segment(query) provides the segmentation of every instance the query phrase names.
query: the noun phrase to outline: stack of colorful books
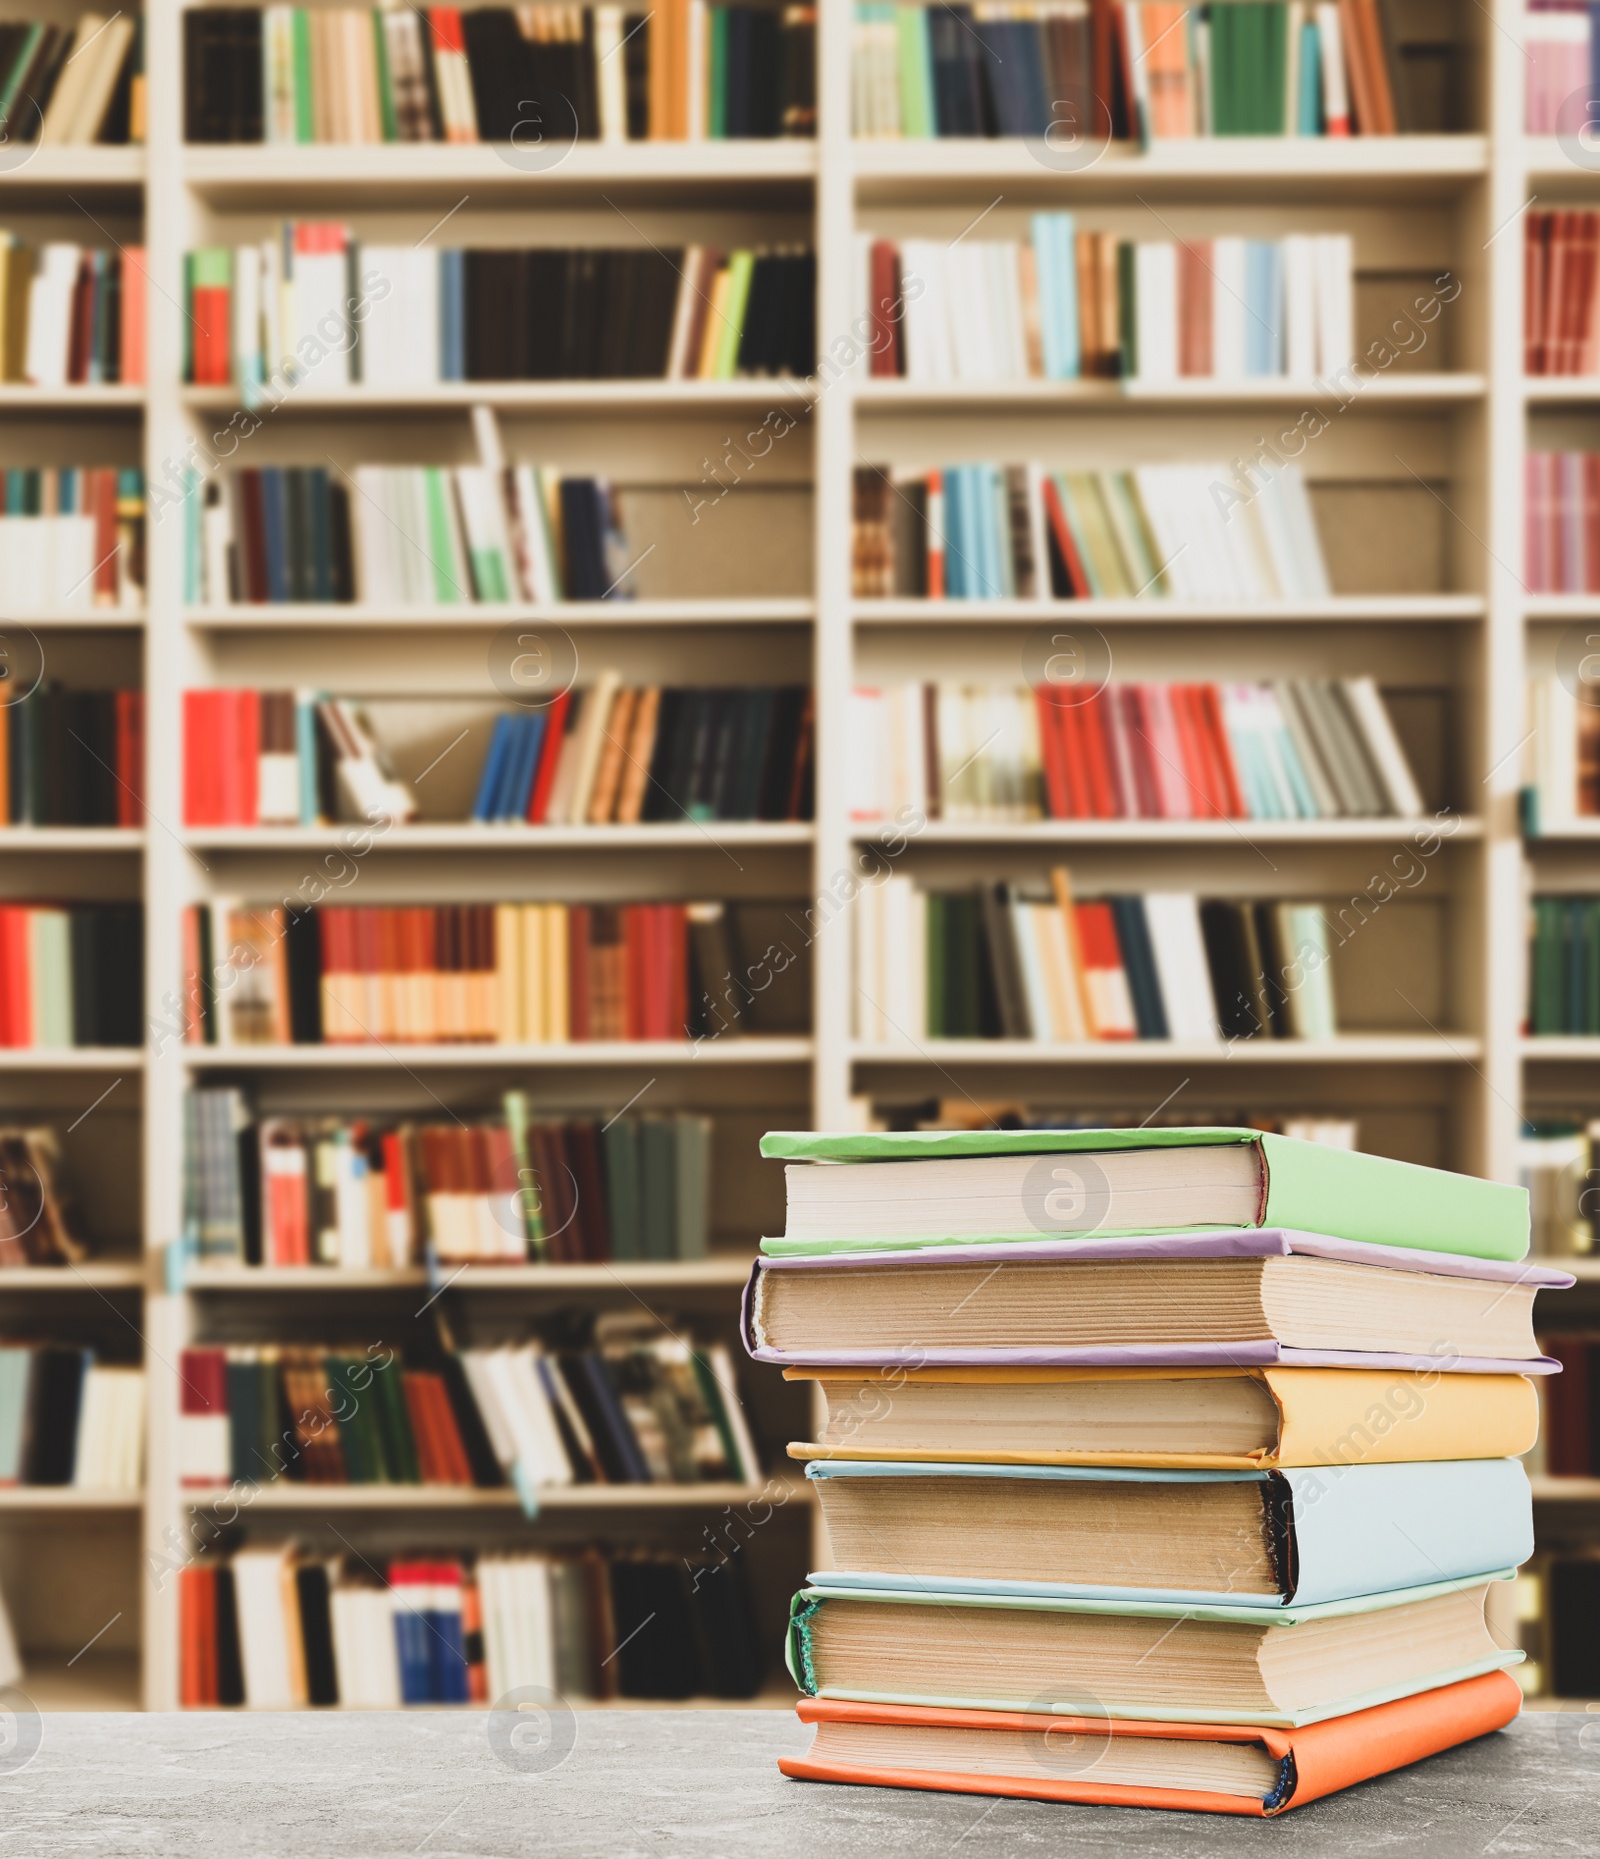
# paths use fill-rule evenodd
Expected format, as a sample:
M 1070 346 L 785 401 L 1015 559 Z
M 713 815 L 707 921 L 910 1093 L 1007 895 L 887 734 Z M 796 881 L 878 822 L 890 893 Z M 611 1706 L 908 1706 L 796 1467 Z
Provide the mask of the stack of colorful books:
M 815 1743 L 783 1772 L 808 1779 L 1269 1816 L 1501 1727 L 1518 1713 L 1517 1652 L 1491 1631 L 1491 1593 L 1533 1550 L 1530 1485 L 1518 1460 L 1538 1434 L 1535 1376 L 1557 1371 L 1533 1338 L 1534 1293 L 1571 1277 L 1525 1263 L 1530 1219 L 1524 1190 L 1242 1128 L 768 1135 L 762 1153 L 789 1163 L 786 1237 L 765 1241 L 745 1299 L 750 1353 L 818 1386 L 816 1439 L 790 1448 L 809 1463 L 837 1567 L 813 1574 L 793 1605 L 788 1655 Z

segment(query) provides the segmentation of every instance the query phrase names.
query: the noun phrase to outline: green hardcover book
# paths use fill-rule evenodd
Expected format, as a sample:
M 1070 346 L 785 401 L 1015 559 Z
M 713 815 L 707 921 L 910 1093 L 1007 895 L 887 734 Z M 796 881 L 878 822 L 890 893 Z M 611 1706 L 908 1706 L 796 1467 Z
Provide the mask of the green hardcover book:
M 926 1016 L 928 1036 L 932 1039 L 946 1038 L 945 993 L 946 942 L 945 933 L 945 897 L 938 893 L 929 893 L 926 902 L 926 967 Z
M 22 141 L 35 135 L 39 126 L 31 109 L 16 111 L 18 93 L 34 62 L 45 28 L 42 24 L 31 24 L 0 87 L 0 123 L 9 124 L 16 121 L 19 132 L 15 140 Z
M 313 70 L 308 9 L 301 7 L 294 10 L 292 23 L 293 41 L 296 140 L 303 145 L 315 142 L 313 96 Z
M 330 1409 L 334 1415 L 348 1480 L 352 1484 L 382 1483 L 382 1464 L 373 1451 L 371 1428 L 362 1422 L 362 1407 L 371 1389 L 361 1390 L 355 1385 L 354 1376 L 363 1365 L 362 1358 L 340 1354 L 329 1354 L 323 1364 L 330 1396 Z
M 1582 906 L 1583 915 L 1582 936 L 1584 987 L 1586 1010 L 1585 1032 L 1591 1035 L 1600 1033 L 1600 902 L 1588 899 Z
M 382 1441 L 384 1459 L 392 1482 L 416 1485 L 422 1481 L 408 1410 L 404 1398 L 400 1360 L 396 1354 L 387 1368 L 376 1368 L 369 1389 L 374 1420 Z
M 1210 109 L 1212 133 L 1217 136 L 1236 134 L 1233 77 L 1235 62 L 1235 44 L 1238 13 L 1235 6 L 1211 7 L 1207 21 L 1210 58 Z
M 1155 1129 L 934 1131 L 863 1133 L 769 1132 L 760 1142 L 762 1156 L 797 1163 L 923 1164 L 917 1176 L 896 1176 L 897 1192 L 850 1239 L 808 1237 L 812 1222 L 797 1213 L 797 1194 L 820 1210 L 819 1229 L 853 1217 L 863 1190 L 843 1168 L 790 1171 L 790 1238 L 763 1241 L 763 1249 L 778 1254 L 930 1244 L 1270 1227 L 1468 1257 L 1516 1261 L 1529 1251 L 1529 1193 L 1520 1187 L 1245 1128 L 1209 1126 Z M 950 1231 L 897 1231 L 922 1219 L 908 1198 L 915 1187 L 918 1209 L 930 1194 L 944 1194 L 936 1224 Z M 989 1158 L 981 1186 L 959 1166 L 967 1158 Z M 876 1204 L 884 1189 L 875 1183 L 870 1197 Z
M 707 90 L 707 136 L 711 139 L 725 139 L 727 135 L 728 30 L 729 12 L 728 6 L 718 5 L 711 8 L 709 14 L 709 66 Z
M 639 1258 L 666 1261 L 675 1256 L 674 1224 L 676 1219 L 675 1144 L 672 1120 L 662 1117 L 643 1117 L 639 1124 L 640 1164 L 640 1209 Z
M 1558 1034 L 1567 1031 L 1563 999 L 1562 916 L 1560 899 L 1541 898 L 1534 901 L 1534 930 L 1531 967 L 1532 977 L 1531 1025 L 1535 1035 Z
M 934 90 L 927 10 L 920 6 L 898 6 L 894 9 L 896 30 L 902 138 L 928 138 L 934 134 L 933 105 Z
M 681 1114 L 674 1119 L 675 1151 L 675 1256 L 680 1259 L 703 1258 L 707 1251 L 709 1220 L 710 1120 L 701 1116 Z
M 613 1260 L 635 1260 L 641 1257 L 641 1210 L 640 1137 L 637 1122 L 624 1117 L 619 1117 L 602 1131 L 600 1141 L 604 1164 Z
M 1117 244 L 1118 309 L 1120 353 L 1118 371 L 1123 379 L 1136 377 L 1139 371 L 1137 337 L 1136 274 L 1136 249 L 1133 242 L 1124 240 Z
M 400 139 L 390 70 L 387 52 L 387 40 L 381 11 L 375 8 L 370 15 L 375 47 L 376 75 L 384 141 L 395 142 Z
M 733 251 L 729 260 L 730 277 L 723 310 L 723 320 L 712 379 L 731 380 L 736 376 L 738 355 L 755 263 L 753 250 L 742 249 Z
M 428 467 L 423 470 L 424 497 L 429 539 L 429 556 L 433 571 L 435 598 L 439 604 L 456 604 L 469 598 L 468 590 L 461 585 L 452 571 L 455 558 L 449 511 L 450 488 L 445 468 Z
M 1276 136 L 1284 135 L 1288 126 L 1286 121 L 1289 6 L 1271 0 L 1269 4 L 1259 5 L 1257 27 L 1260 64 L 1259 89 L 1257 93 L 1257 109 L 1258 133 Z
M 518 1175 L 525 1235 L 530 1259 L 544 1263 L 548 1256 L 548 1243 L 543 1201 L 528 1142 L 529 1111 L 525 1092 L 510 1089 L 503 1095 L 502 1104 Z

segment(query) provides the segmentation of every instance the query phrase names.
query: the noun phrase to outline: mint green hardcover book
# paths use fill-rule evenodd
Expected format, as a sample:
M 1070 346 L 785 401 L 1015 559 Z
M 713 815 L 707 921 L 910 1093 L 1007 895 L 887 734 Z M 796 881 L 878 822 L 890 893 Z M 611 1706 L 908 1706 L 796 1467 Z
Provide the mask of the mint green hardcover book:
M 763 1251 L 778 1254 L 1082 1236 L 1111 1237 L 1271 1226 L 1356 1241 L 1498 1261 L 1521 1261 L 1530 1243 L 1529 1200 L 1524 1188 L 1238 1126 L 1168 1128 L 850 1133 L 770 1132 L 761 1140 L 761 1155 L 791 1163 L 946 1164 L 969 1158 L 1010 1158 L 1012 1166 L 939 1170 L 937 1181 L 926 1168 L 872 1181 L 841 1168 L 790 1170 L 787 1235 L 763 1241 Z

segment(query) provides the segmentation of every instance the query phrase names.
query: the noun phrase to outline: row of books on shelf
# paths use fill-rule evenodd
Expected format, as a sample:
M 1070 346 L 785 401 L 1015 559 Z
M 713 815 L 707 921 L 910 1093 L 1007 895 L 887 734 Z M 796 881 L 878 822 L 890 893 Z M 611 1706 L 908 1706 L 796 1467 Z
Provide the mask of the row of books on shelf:
M 1578 134 L 1589 121 L 1587 96 L 1583 97 L 1581 110 L 1569 106 L 1593 77 L 1593 22 L 1589 0 L 1531 0 L 1522 22 L 1522 51 L 1526 60 L 1525 127 L 1529 135 Z M 1562 120 L 1562 105 L 1569 105 L 1567 120 Z
M 1343 0 L 1188 7 L 1168 0 L 1012 0 L 999 6 L 857 4 L 853 49 L 852 121 L 855 135 L 873 137 L 1048 137 L 1054 130 L 1063 146 L 1102 143 L 1111 138 L 1151 141 L 1234 135 L 1349 136 L 1443 127 L 1401 84 L 1394 37 L 1393 0 Z
M 1531 211 L 1526 216 L 1524 238 L 1524 371 L 1529 376 L 1592 375 L 1600 368 L 1600 297 L 1597 293 L 1597 270 L 1600 266 L 1600 212 L 1568 208 Z
M 132 1047 L 142 1045 L 145 1031 L 142 1011 L 144 912 L 138 904 L 79 904 L 67 905 L 0 903 L 0 1048 Z
M 0 111 L 9 127 L 9 141 L 57 146 L 141 143 L 146 137 L 146 99 L 143 18 L 137 13 L 114 12 L 109 19 L 95 12 L 84 13 L 75 24 L 8 19 L 0 27 Z
M 442 1351 L 435 1366 L 406 1368 L 393 1348 L 250 1344 L 184 1350 L 181 1363 L 180 1476 L 184 1486 L 209 1489 L 237 1484 L 441 1485 L 468 1488 L 516 1487 L 521 1492 L 580 1484 L 756 1483 L 760 1464 L 745 1422 L 730 1355 L 723 1343 L 692 1344 L 676 1335 L 645 1334 L 631 1318 L 601 1317 L 593 1346 L 546 1351 L 538 1342 Z
M 1094 597 L 1237 601 L 1322 599 L 1331 592 L 1306 481 L 1297 467 L 1256 465 L 1242 475 L 1226 464 L 1172 464 L 1104 472 L 1057 472 L 1036 464 L 1008 466 L 980 463 L 913 472 L 873 465 L 856 467 L 853 486 L 852 585 L 857 597 L 1076 599 Z
M 856 904 L 857 1037 L 868 1044 L 910 1046 L 921 1039 L 999 1039 L 1059 1042 L 1168 1039 L 1202 1043 L 1258 1037 L 1332 1039 L 1338 1031 L 1330 957 L 1339 937 L 1320 904 L 1205 899 L 1180 891 L 1079 899 L 1064 867 L 1039 886 L 1002 882 L 967 890 L 927 890 L 898 875 L 863 890 Z
M 1534 1035 L 1600 1035 L 1600 897 L 1592 895 L 1543 895 L 1534 897 L 1530 904 L 1528 1032 Z
M 0 473 L 0 582 L 12 611 L 57 610 L 68 612 L 138 604 L 144 596 L 144 475 L 137 467 L 5 467 Z
M 250 396 L 280 398 L 302 386 L 323 394 L 358 386 L 376 390 L 416 389 L 457 381 L 638 379 L 723 380 L 753 376 L 807 376 L 815 366 L 815 261 L 807 249 L 680 247 L 477 248 L 362 242 L 341 222 L 284 222 L 277 237 L 245 245 L 200 247 L 186 255 L 185 379 L 197 385 L 235 385 Z
M 143 824 L 144 707 L 142 690 L 70 690 L 50 682 L 0 707 L 0 826 L 138 826 Z
M 1289 377 L 1307 382 L 1345 370 L 1354 353 L 1353 240 L 1345 233 L 1307 234 L 1269 240 L 1234 237 L 1133 241 L 1105 231 L 1079 231 L 1071 213 L 1033 214 L 1030 241 L 857 238 L 857 290 L 872 318 L 870 374 L 929 383 L 1106 377 L 1158 384 L 1193 378 L 1228 380 Z
M 1545 1443 L 1544 1470 L 1551 1476 L 1600 1477 L 1600 1342 L 1591 1335 L 1544 1335 L 1540 1336 L 1542 1350 L 1562 1363 L 1562 1374 L 1550 1378 L 1544 1390 L 1543 1430 Z
M 106 250 L 57 241 L 34 247 L 10 232 L 0 232 L 0 380 L 50 388 L 70 385 L 141 384 L 146 380 L 147 278 L 144 249 L 135 245 Z
M 701 0 L 667 0 L 644 13 L 615 5 L 504 8 L 202 7 L 185 11 L 185 136 L 196 143 L 375 144 L 398 142 L 507 142 L 514 151 L 559 154 L 572 140 L 719 139 L 814 134 L 814 5 L 710 5 Z
M 1083 698 L 1069 685 L 1014 688 L 927 683 L 853 689 L 847 737 L 850 756 L 849 807 L 852 820 L 868 823 L 902 817 L 904 808 L 953 821 L 1024 821 L 1044 818 L 1283 819 L 1420 816 L 1423 801 L 1375 680 L 1281 679 L 1273 684 L 1111 683 Z
M 571 1264 L 705 1257 L 709 1233 L 711 1122 L 690 1113 L 552 1119 L 532 1116 L 524 1092 L 508 1091 L 497 1121 L 442 1123 L 257 1114 L 239 1086 L 193 1089 L 185 1099 L 184 1233 L 199 1264 L 392 1270 L 434 1259 Z
M 20 1486 L 131 1492 L 142 1489 L 145 1421 L 145 1382 L 142 1368 L 97 1362 L 90 1349 L 50 1344 L 0 1341 L 0 1488 Z
M 406 607 L 484 601 L 626 599 L 633 593 L 620 495 L 610 482 L 525 464 L 503 469 L 366 465 L 349 474 L 319 466 L 246 468 L 212 477 L 185 499 L 186 586 L 190 600 L 215 603 L 351 602 Z
M 1524 459 L 1524 583 L 1529 594 L 1600 593 L 1600 452 L 1529 450 Z
M 180 1703 L 185 1707 L 301 1708 L 314 1705 L 372 1710 L 408 1705 L 491 1704 L 530 1685 L 565 1698 L 746 1698 L 758 1691 L 764 1666 L 742 1563 L 701 1550 L 688 1558 L 637 1549 L 542 1553 L 482 1551 L 467 1559 L 435 1551 L 373 1560 L 358 1551 L 329 1558 L 294 1545 L 250 1543 L 179 1571 Z
M 189 1043 L 236 1045 L 401 1042 L 555 1043 L 601 1040 L 676 1040 L 733 1034 L 809 1032 L 810 1009 L 803 905 L 778 902 L 472 904 L 415 906 L 252 906 L 216 899 L 189 907 L 184 918 L 185 1000 L 173 1003 Z
M 812 703 L 805 686 L 673 688 L 624 686 L 616 672 L 606 671 L 592 684 L 559 696 L 545 708 L 490 713 L 486 744 L 468 817 L 474 823 L 563 825 L 809 819 L 812 787 Z M 400 729 L 394 718 L 429 714 L 430 704 L 395 700 L 374 720 L 372 707 L 311 693 L 229 690 L 185 692 L 184 818 L 189 826 L 313 825 L 321 821 L 411 821 L 417 816 L 413 787 L 394 773 L 397 746 L 385 741 L 385 726 Z M 436 754 L 432 736 L 422 738 L 429 760 Z

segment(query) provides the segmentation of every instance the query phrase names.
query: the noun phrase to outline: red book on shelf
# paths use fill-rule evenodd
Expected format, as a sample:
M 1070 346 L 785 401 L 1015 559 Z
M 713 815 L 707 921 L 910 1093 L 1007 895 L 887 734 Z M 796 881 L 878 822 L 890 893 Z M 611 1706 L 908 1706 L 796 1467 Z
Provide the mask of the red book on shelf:
M 1554 1476 L 1589 1476 L 1595 1471 L 1595 1442 L 1591 1429 L 1593 1351 L 1590 1339 L 1582 1336 L 1544 1337 L 1544 1352 L 1562 1362 L 1562 1374 L 1546 1378 L 1551 1385 L 1540 1390 L 1544 1396 L 1543 1410 L 1547 1471 Z
M 124 384 L 143 385 L 147 377 L 148 279 L 145 248 L 137 246 L 122 248 L 121 305 L 120 378 Z
M 32 1046 L 33 1041 L 30 990 L 30 969 L 28 952 L 29 912 L 25 905 L 0 905 L 0 1045 L 12 1048 Z
M 1183 774 L 1187 816 L 1193 818 L 1215 817 L 1217 810 L 1215 792 L 1215 775 L 1198 714 L 1194 707 L 1192 687 L 1173 683 L 1166 687 L 1166 700 L 1173 730 L 1177 738 Z
M 180 1704 L 185 1708 L 215 1707 L 220 1701 L 216 1623 L 216 1567 L 198 1562 L 179 1570 Z
M 1219 782 L 1218 803 L 1227 818 L 1244 818 L 1247 813 L 1230 741 L 1225 726 L 1220 695 L 1215 684 L 1204 684 L 1194 687 L 1196 704 L 1204 721 L 1206 735 L 1216 766 Z
M 624 965 L 624 1008 L 626 1037 L 631 1040 L 642 1040 L 652 1036 L 648 1026 L 651 1018 L 654 944 L 656 940 L 652 907 L 645 905 L 626 906 L 623 911 Z
M 1133 804 L 1128 810 L 1132 817 L 1162 818 L 1161 802 L 1149 733 L 1144 714 L 1143 692 L 1137 685 L 1109 688 L 1110 699 L 1109 718 L 1113 731 L 1113 746 L 1123 773 L 1125 794 L 1132 796 Z
M 1544 338 L 1545 319 L 1547 315 L 1546 290 L 1549 268 L 1549 253 L 1552 215 L 1548 213 L 1528 215 L 1524 244 L 1524 368 L 1527 375 L 1540 375 L 1546 372 L 1545 363 L 1547 344 Z
M 115 696 L 118 825 L 125 827 L 137 827 L 144 823 L 143 787 L 144 783 L 144 694 L 138 690 L 119 690 Z
M 1052 477 L 1046 475 L 1043 485 L 1043 494 L 1049 525 L 1066 572 L 1069 598 L 1087 598 L 1091 591 L 1088 579 L 1065 515 L 1058 485 Z
M 1103 688 L 1081 707 L 1080 726 L 1088 778 L 1090 799 L 1089 818 L 1122 818 L 1124 813 L 1115 764 L 1107 733 L 1111 709 L 1109 693 Z
M 1074 817 L 1061 720 L 1069 706 L 1056 700 L 1045 688 L 1036 688 L 1035 696 L 1047 815 L 1053 819 L 1068 819 Z
M 943 475 L 939 469 L 929 470 L 926 479 L 926 589 L 929 599 L 942 599 L 945 594 L 945 501 Z
M 183 810 L 185 826 L 215 825 L 211 812 L 217 792 L 217 783 L 210 763 L 209 748 L 210 727 L 209 708 L 214 693 L 202 690 L 185 690 L 182 701 L 183 729 Z
M 84 474 L 86 512 L 93 516 L 95 524 L 94 561 L 94 595 L 96 605 L 115 604 L 118 594 L 119 544 L 117 512 L 117 471 L 113 468 L 96 468 Z
M 1096 818 L 1087 748 L 1087 707 L 1083 702 L 1055 707 L 1055 716 L 1066 779 L 1068 810 L 1063 817 L 1077 819 Z
M 526 818 L 531 824 L 544 822 L 566 732 L 567 719 L 570 707 L 570 693 L 564 692 L 554 700 L 550 707 L 536 775 L 532 784 Z
M 234 819 L 229 823 L 247 826 L 259 825 L 260 707 L 260 693 L 252 688 L 233 692 L 233 705 L 231 754 L 233 759 Z
M 869 371 L 873 377 L 898 377 L 904 372 L 900 338 L 902 307 L 900 301 L 901 285 L 898 249 L 892 241 L 878 240 L 873 243 L 870 253 L 870 305 L 872 324 L 872 346 Z
M 1212 242 L 1208 240 L 1179 240 L 1177 245 L 1179 374 L 1186 377 L 1210 377 L 1214 372 L 1214 275 Z
M 1084 983 L 1094 1023 L 1094 1036 L 1099 1039 L 1131 1039 L 1137 1036 L 1137 1027 L 1111 905 L 1104 901 L 1078 902 L 1075 912 L 1079 948 L 1084 969 Z

